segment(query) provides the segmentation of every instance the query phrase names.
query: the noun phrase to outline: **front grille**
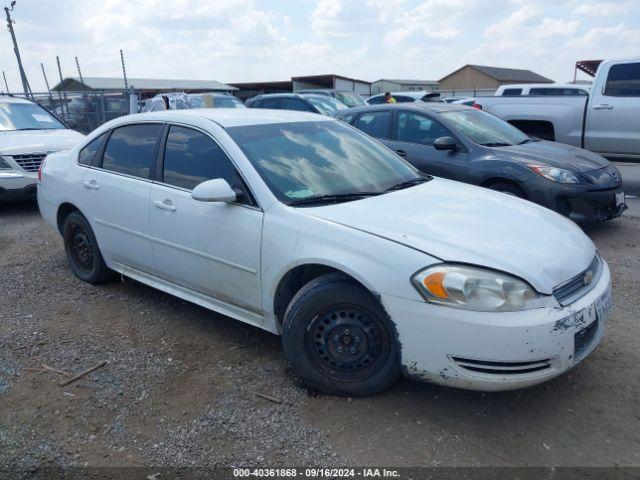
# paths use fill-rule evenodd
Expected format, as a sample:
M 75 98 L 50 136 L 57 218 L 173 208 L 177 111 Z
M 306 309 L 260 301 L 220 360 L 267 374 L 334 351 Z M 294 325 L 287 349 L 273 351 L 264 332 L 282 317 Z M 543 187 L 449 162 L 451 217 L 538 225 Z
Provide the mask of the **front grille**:
M 552 359 L 546 359 L 534 361 L 508 362 L 489 361 L 470 359 L 459 357 L 451 357 L 458 367 L 471 372 L 494 375 L 507 376 L 511 376 L 529 374 L 542 371 L 547 370 L 552 368 Z
M 13 155 L 12 158 L 21 168 L 28 172 L 37 172 L 43 160 L 47 154 L 45 153 L 35 153 L 31 154 L 23 154 Z
M 583 329 L 574 334 L 574 359 L 579 360 L 589 352 L 590 348 L 593 344 L 598 330 L 598 319 Z
M 553 295 L 562 306 L 566 306 L 580 298 L 587 293 L 594 287 L 598 280 L 602 271 L 602 263 L 598 255 L 596 255 L 587 269 L 586 269 L 565 283 L 557 287 L 553 291 Z

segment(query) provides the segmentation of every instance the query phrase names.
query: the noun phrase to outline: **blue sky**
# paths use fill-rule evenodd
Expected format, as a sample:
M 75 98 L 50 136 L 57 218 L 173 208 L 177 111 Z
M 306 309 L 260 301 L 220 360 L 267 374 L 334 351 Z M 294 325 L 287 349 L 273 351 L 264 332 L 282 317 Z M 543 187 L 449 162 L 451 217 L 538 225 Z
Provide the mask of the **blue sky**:
M 640 0 L 483 0 L 54 0 L 18 0 L 14 13 L 16 31 L 30 82 L 34 90 L 45 89 L 39 64 L 43 61 L 51 84 L 58 79 L 54 56 L 60 55 L 65 76 L 76 76 L 74 57 L 78 55 L 84 76 L 120 76 L 119 49 L 124 49 L 129 77 L 212 79 L 229 82 L 283 80 L 295 75 L 334 73 L 369 80 L 384 78 L 438 79 L 467 63 L 530 69 L 558 81 L 571 80 L 576 59 L 640 57 Z M 3 28 L 0 67 L 6 71 L 10 89 L 18 89 L 19 79 L 8 32 Z

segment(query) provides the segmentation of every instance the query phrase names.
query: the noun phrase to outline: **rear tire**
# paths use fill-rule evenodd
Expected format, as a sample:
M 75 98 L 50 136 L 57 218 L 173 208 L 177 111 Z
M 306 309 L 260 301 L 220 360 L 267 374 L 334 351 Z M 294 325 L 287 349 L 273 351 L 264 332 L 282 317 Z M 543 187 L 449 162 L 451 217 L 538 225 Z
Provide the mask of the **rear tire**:
M 489 189 L 510 195 L 523 199 L 528 199 L 526 193 L 518 186 L 512 183 L 508 182 L 496 182 L 487 186 Z
M 70 266 L 74 274 L 83 281 L 93 284 L 99 284 L 104 282 L 112 276 L 113 272 L 107 267 L 99 250 L 97 241 L 89 224 L 85 217 L 79 211 L 74 211 L 67 216 L 64 222 L 62 231 L 66 255 Z
M 295 295 L 286 311 L 283 326 L 283 343 L 285 355 L 296 373 L 305 383 L 325 393 L 339 395 L 362 396 L 371 395 L 386 389 L 396 382 L 400 376 L 400 350 L 394 326 L 381 305 L 366 289 L 344 275 L 332 273 L 320 276 L 308 283 Z

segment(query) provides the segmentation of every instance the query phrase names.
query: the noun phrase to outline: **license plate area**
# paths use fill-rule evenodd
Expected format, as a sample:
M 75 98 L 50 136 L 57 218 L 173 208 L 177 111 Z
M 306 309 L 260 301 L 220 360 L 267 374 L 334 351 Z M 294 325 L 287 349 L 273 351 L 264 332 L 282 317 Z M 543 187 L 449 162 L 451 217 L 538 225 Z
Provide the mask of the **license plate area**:
M 579 361 L 583 358 L 594 348 L 602 334 L 607 321 L 608 316 L 612 308 L 612 293 L 610 285 L 605 292 L 588 308 L 589 312 L 595 319 L 591 323 L 574 334 L 574 361 Z
M 618 192 L 615 194 L 615 198 L 616 206 L 624 205 L 626 200 L 624 191 L 620 192 Z

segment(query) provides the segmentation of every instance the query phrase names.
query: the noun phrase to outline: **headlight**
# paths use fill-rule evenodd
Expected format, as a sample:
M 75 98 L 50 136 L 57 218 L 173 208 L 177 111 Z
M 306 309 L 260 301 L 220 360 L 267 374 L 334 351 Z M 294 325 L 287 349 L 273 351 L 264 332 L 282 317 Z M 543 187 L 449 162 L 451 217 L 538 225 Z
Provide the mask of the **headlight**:
M 504 312 L 524 310 L 542 307 L 543 301 L 536 291 L 524 281 L 506 274 L 480 268 L 454 265 L 439 264 L 419 272 L 412 277 L 412 282 L 415 287 L 428 302 L 469 310 L 488 312 Z
M 553 167 L 530 164 L 527 167 L 534 172 L 552 181 L 564 184 L 573 184 L 582 183 L 580 177 L 575 173 L 569 170 Z
M 12 168 L 8 163 L 6 160 L 1 157 L 0 158 L 0 170 L 12 170 Z

